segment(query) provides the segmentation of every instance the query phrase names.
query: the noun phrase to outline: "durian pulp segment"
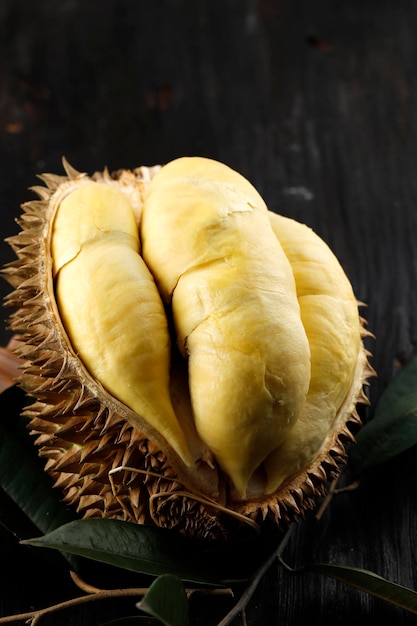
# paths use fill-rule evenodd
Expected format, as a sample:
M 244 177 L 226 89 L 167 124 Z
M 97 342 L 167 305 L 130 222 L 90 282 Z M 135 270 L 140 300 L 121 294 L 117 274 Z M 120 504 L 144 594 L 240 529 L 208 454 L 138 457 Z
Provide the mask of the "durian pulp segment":
M 197 431 L 241 495 L 245 497 L 248 482 L 252 474 L 265 458 L 284 438 L 299 416 L 308 389 L 310 377 L 310 350 L 301 319 L 291 266 L 271 228 L 267 209 L 262 199 L 250 183 L 228 167 L 210 160 L 195 157 L 179 159 L 163 167 L 150 183 L 143 207 L 141 229 L 143 256 L 167 302 L 172 301 L 172 309 L 179 347 L 189 358 L 189 386 Z
M 153 177 L 145 195 L 141 226 L 141 236 L 144 258 L 156 278 L 159 290 L 164 301 L 169 303 L 178 280 L 187 270 L 213 262 L 213 249 L 221 259 L 230 255 L 230 246 L 234 243 L 227 236 L 226 231 L 229 223 L 237 213 L 267 212 L 267 208 L 262 198 L 248 180 L 224 164 L 208 159 L 196 157 L 185 157 L 174 160 L 162 167 Z M 167 222 L 159 222 L 158 211 L 145 210 L 146 206 L 155 206 L 160 200 L 164 203 L 161 209 Z M 216 205 L 216 215 L 212 212 Z
M 64 198 L 59 205 L 54 222 L 51 247 L 56 275 L 56 292 L 59 311 L 73 348 L 89 372 L 109 393 L 151 424 L 173 446 L 186 465 L 193 464 L 194 459 L 174 412 L 169 394 L 170 341 L 164 308 L 152 277 L 140 255 L 137 227 L 129 201 L 124 193 L 105 184 L 91 182 L 82 184 Z
M 302 320 L 309 340 L 311 352 L 311 381 L 305 404 L 298 421 L 282 443 L 264 462 L 267 478 L 266 493 L 272 493 L 291 475 L 307 466 L 315 458 L 332 428 L 345 398 L 351 387 L 361 345 L 361 330 L 357 303 L 350 283 L 337 259 L 322 239 L 306 226 L 293 220 L 270 212 L 271 225 L 291 264 L 295 279 Z

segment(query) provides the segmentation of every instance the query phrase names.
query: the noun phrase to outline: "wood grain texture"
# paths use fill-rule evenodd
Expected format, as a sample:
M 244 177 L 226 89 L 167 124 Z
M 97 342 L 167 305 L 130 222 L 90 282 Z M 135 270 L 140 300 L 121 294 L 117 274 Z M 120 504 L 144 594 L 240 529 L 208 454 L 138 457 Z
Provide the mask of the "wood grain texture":
M 15 233 L 19 204 L 33 196 L 26 188 L 36 183 L 36 174 L 45 171 L 61 172 L 62 154 L 78 169 L 88 171 L 161 163 L 181 155 L 197 154 L 220 159 L 245 174 L 258 188 L 271 208 L 311 225 L 331 246 L 351 279 L 358 298 L 368 305 L 363 311 L 376 338 L 368 343 L 378 375 L 368 389 L 373 406 L 400 368 L 416 352 L 417 332 L 417 174 L 417 60 L 416 47 L 417 7 L 414 3 L 353 0 L 349 2 L 273 0 L 64 0 L 3 0 L 0 7 L 0 181 L 2 212 L 1 238 Z M 319 560 L 364 567 L 406 586 L 416 586 L 417 524 L 415 449 L 364 478 L 358 491 L 337 496 L 319 524 L 310 518 L 298 527 L 284 557 L 292 564 Z M 317 623 L 360 626 L 380 620 L 402 626 L 415 624 L 415 617 L 343 585 L 312 574 L 294 576 L 277 564 L 262 581 L 247 611 L 248 626 L 288 626 Z M 42 581 L 33 570 L 35 559 L 18 546 L 3 558 L 0 594 L 0 615 L 69 597 L 74 589 L 50 571 Z M 58 623 L 94 626 L 132 609 L 118 605 L 84 608 L 74 616 L 61 614 Z M 193 624 L 215 625 L 217 608 L 211 605 L 202 611 L 196 605 Z M 2 262 L 12 257 L 7 244 L 0 244 Z M 373 408 L 362 413 L 365 420 L 372 416 Z M 3 346 L 9 335 L 2 329 Z

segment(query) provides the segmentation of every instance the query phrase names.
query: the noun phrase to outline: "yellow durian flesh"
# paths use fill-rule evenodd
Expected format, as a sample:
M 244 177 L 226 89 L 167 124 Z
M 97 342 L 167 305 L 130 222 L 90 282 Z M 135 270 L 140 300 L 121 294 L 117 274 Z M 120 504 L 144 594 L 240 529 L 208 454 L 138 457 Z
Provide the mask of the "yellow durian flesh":
M 135 217 L 128 196 L 123 192 L 104 183 L 86 180 L 75 188 L 70 185 L 62 194 L 54 219 L 51 241 L 51 251 L 54 277 L 64 265 L 74 259 L 85 245 L 109 237 L 120 237 L 124 234 L 127 240 L 132 239 L 126 244 L 139 254 L 140 242 Z
M 319 452 L 334 423 L 353 382 L 361 345 L 361 328 L 357 303 L 350 282 L 335 256 L 323 240 L 305 225 L 280 215 L 269 213 L 273 229 L 282 246 L 294 272 L 301 317 L 309 341 L 311 352 L 311 381 L 305 404 L 295 425 L 284 441 L 266 460 L 264 465 L 267 476 L 266 493 L 272 493 L 291 475 L 307 466 Z
M 25 411 L 50 472 L 69 504 L 76 505 L 83 516 L 103 516 L 173 527 L 190 536 L 218 538 L 236 530 L 233 520 L 250 518 L 262 524 L 267 519 L 279 525 L 292 521 L 324 492 L 327 477 L 334 475 L 345 455 L 343 442 L 352 440 L 347 422 L 359 422 L 354 405 L 366 401 L 361 385 L 372 372 L 361 339 L 352 378 L 348 371 L 355 356 L 358 327 L 361 323 L 349 284 L 333 256 L 323 256 L 323 244 L 306 234 L 306 227 L 282 217 L 277 227 L 267 232 L 265 221 L 275 223 L 261 197 L 244 178 L 218 163 L 214 180 L 207 180 L 207 160 L 186 158 L 170 165 L 182 170 L 185 164 L 197 175 L 191 189 L 172 181 L 169 166 L 95 174 L 93 180 L 64 164 L 68 176 L 42 175 L 47 187 L 36 188 L 41 199 L 25 204 L 20 233 L 10 241 L 19 258 L 4 272 L 15 290 L 8 303 L 17 308 L 10 325 L 19 336 L 19 353 L 25 360 L 22 384 L 28 393 L 38 399 Z M 108 295 L 112 279 L 115 289 L 123 289 L 114 278 L 105 275 L 104 266 L 122 249 L 120 264 L 107 269 L 126 279 L 125 268 L 131 268 L 137 281 L 141 254 L 138 232 L 149 182 L 159 170 L 162 196 L 172 189 L 181 189 L 180 197 L 203 208 L 194 224 L 189 213 L 164 213 L 167 229 L 160 229 L 160 216 L 153 223 L 152 243 L 143 228 L 140 233 L 151 252 L 167 248 L 161 267 L 168 278 L 165 286 L 157 275 L 153 276 L 169 317 L 175 308 L 178 337 L 171 331 L 171 342 L 177 341 L 186 358 L 191 350 L 197 357 L 192 368 L 174 347 L 171 351 L 168 393 L 186 440 L 186 449 L 167 432 L 165 437 L 146 422 L 146 401 L 130 410 L 117 387 L 105 392 L 102 372 L 93 375 L 61 325 L 65 315 L 65 305 L 56 306 L 57 290 L 69 285 L 67 300 L 76 302 L 74 316 L 96 297 L 103 323 L 115 352 L 109 384 L 115 382 L 117 368 L 125 378 L 124 349 L 130 370 L 135 350 L 130 336 L 122 347 L 110 331 L 125 315 L 112 319 L 112 302 Z M 259 340 L 262 351 L 279 338 L 271 326 L 281 306 L 295 314 L 294 338 L 301 326 L 302 366 L 307 373 L 311 358 L 312 372 L 308 371 L 297 421 L 264 460 L 268 428 L 257 434 L 253 421 L 269 402 L 261 379 L 265 375 L 255 351 L 247 357 L 247 345 Z M 209 359 L 217 359 L 224 336 L 230 341 L 230 354 L 223 355 L 228 381 L 246 367 L 257 375 L 245 375 L 240 410 L 241 422 L 232 422 L 225 457 L 230 457 L 246 446 L 246 462 L 225 459 L 221 472 L 195 431 L 188 376 L 194 370 L 206 389 L 200 400 L 208 405 L 226 379 L 221 374 L 219 385 Z M 118 191 L 106 205 L 118 215 L 102 215 L 85 228 L 79 206 L 71 208 L 78 224 L 70 234 L 66 225 L 59 236 L 58 224 L 65 225 L 63 200 L 92 184 L 110 199 L 112 189 Z M 283 281 L 282 301 L 279 307 L 268 289 L 268 277 L 256 270 L 245 287 L 240 269 L 245 269 L 244 241 L 253 241 L 248 250 Z M 250 306 L 275 307 L 263 334 L 249 320 L 257 319 Z M 149 314 L 135 316 L 136 341 L 152 333 Z M 256 214 L 259 225 L 231 230 L 219 226 L 235 219 L 242 224 L 247 214 Z M 337 338 L 338 328 L 326 306 L 338 311 L 336 318 L 352 324 L 353 334 Z M 228 199 L 221 207 L 221 220 L 210 223 L 210 206 L 218 201 L 219 187 Z M 152 406 L 164 405 L 144 372 L 135 377 L 148 382 Z M 90 289 L 80 268 L 98 268 L 98 277 Z M 126 313 L 129 291 L 143 290 L 140 280 L 117 299 Z M 223 409 L 230 400 L 227 383 L 217 403 Z M 204 314 L 217 306 L 222 313 L 220 323 Z M 244 443 L 249 430 L 263 452 Z M 287 361 L 298 358 L 296 353 L 283 356 L 283 373 L 287 375 Z M 80 230 L 96 243 L 79 245 Z M 248 308 L 231 306 L 230 316 L 227 306 L 241 298 Z M 50 245 L 54 223 L 56 249 L 54 255 Z M 82 324 L 93 325 L 86 307 Z M 233 263 L 228 262 L 238 247 L 241 257 Z M 215 346 L 207 359 L 202 346 Z M 238 489 L 234 489 L 227 473 L 234 474 Z M 292 352 L 292 342 L 284 342 L 283 348 Z M 340 388 L 351 385 L 344 399 Z M 95 341 L 102 351 L 100 331 Z M 242 349 L 234 351 L 233 337 Z M 324 327 L 322 331 L 315 329 L 315 320 Z M 109 471 L 117 470 L 110 485 Z M 146 351 L 154 344 L 146 337 Z M 338 382 L 327 381 L 329 371 Z M 320 351 L 331 336 L 331 346 Z M 52 255 L 56 259 L 53 281 Z M 221 430 L 213 419 L 215 434 Z M 341 402 L 334 418 L 334 407 Z M 218 265 L 224 273 L 215 273 Z
M 170 341 L 165 312 L 153 279 L 139 253 L 139 241 L 137 227 L 129 200 L 123 192 L 100 183 L 90 182 L 81 185 L 63 198 L 58 207 L 54 222 L 51 245 L 56 278 L 56 292 L 59 311 L 74 350 L 93 377 L 110 393 L 151 424 L 175 449 L 185 463 L 191 465 L 193 460 L 188 444 L 174 412 L 169 393 Z
M 167 165 L 153 178 L 144 201 L 141 226 L 144 259 L 155 277 L 160 291 L 171 304 L 179 348 L 188 355 L 189 385 L 194 418 L 198 434 L 207 445 L 240 494 L 244 497 L 251 476 L 267 456 L 284 438 L 299 416 L 308 388 L 310 376 L 310 356 L 307 338 L 301 321 L 291 266 L 272 230 L 264 202 L 250 184 L 224 165 L 202 158 L 182 158 Z
M 190 269 L 209 263 L 213 263 L 213 248 L 222 260 L 233 252 L 234 244 L 232 235 L 227 229 L 227 218 L 240 213 L 267 212 L 267 208 L 263 199 L 247 179 L 222 163 L 209 159 L 197 157 L 181 157 L 164 166 L 154 175 L 146 193 L 140 229 L 143 248 L 143 255 L 156 278 L 159 290 L 164 301 L 169 302 L 179 277 Z M 146 210 L 145 207 L 157 206 L 163 200 L 163 223 L 160 211 Z

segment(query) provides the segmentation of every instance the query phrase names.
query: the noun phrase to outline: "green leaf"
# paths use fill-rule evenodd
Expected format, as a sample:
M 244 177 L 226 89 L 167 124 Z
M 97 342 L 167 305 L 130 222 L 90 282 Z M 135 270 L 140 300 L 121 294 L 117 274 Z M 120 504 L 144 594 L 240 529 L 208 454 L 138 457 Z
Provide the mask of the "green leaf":
M 374 416 L 356 435 L 357 443 L 350 447 L 349 457 L 353 470 L 358 475 L 368 469 L 388 461 L 403 452 L 417 443 L 417 355 L 410 362 L 397 376 L 382 395 L 376 407 Z
M 168 574 L 159 577 L 154 581 L 143 598 L 137 605 L 138 608 L 150 615 L 157 618 L 166 626 L 189 626 L 189 611 L 188 600 L 181 580 L 175 576 Z
M 58 493 L 53 490 L 51 478 L 44 472 L 42 465 L 35 454 L 28 450 L 22 442 L 0 424 L 0 486 L 4 491 L 18 506 L 40 531 L 46 533 L 74 518 L 60 502 Z
M 0 396 L 0 518 L 1 538 L 5 548 L 11 547 L 14 541 L 31 536 L 38 531 L 47 532 L 71 520 L 75 517 L 61 502 L 59 492 L 53 489 L 52 480 L 45 472 L 33 441 L 27 429 L 27 420 L 21 417 L 21 412 L 28 400 L 20 388 L 16 386 L 7 389 Z M 62 555 L 45 554 L 46 558 L 55 565 L 61 565 Z M 67 556 L 66 559 L 75 570 L 78 565 L 76 558 Z
M 50 548 L 91 559 L 136 572 L 157 576 L 169 573 L 186 580 L 200 583 L 220 585 L 217 573 L 202 559 L 198 552 L 192 549 L 193 544 L 184 540 L 174 531 L 144 526 L 113 519 L 84 519 L 68 523 L 42 537 L 27 540 L 23 542 L 34 546 Z
M 358 568 L 353 567 L 328 564 L 313 564 L 308 569 L 322 574 L 354 587 L 413 613 L 417 613 L 417 592 L 389 581 L 372 572 Z
M 0 549 L 9 544 L 12 539 L 13 543 L 25 537 L 30 537 L 39 530 L 29 519 L 14 501 L 0 488 Z

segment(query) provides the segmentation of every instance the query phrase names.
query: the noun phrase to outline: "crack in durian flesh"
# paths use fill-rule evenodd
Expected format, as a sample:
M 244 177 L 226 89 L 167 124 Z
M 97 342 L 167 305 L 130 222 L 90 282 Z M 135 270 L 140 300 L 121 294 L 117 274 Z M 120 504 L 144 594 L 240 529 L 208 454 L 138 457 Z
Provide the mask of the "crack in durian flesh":
M 141 255 L 136 221 L 123 187 L 88 181 L 67 195 L 59 206 L 54 226 L 53 245 L 58 305 L 67 333 L 82 362 L 109 392 L 152 424 L 178 452 L 186 466 L 194 463 L 201 452 L 195 435 L 186 435 L 172 407 L 168 392 L 170 348 L 164 309 L 159 294 L 172 306 L 179 346 L 186 345 L 189 363 L 191 397 L 199 435 L 209 446 L 243 498 L 275 491 L 293 474 L 306 467 L 317 456 L 351 385 L 361 341 L 357 304 L 349 282 L 339 263 L 323 241 L 304 225 L 269 212 L 255 190 L 236 173 L 231 174 L 222 164 L 215 164 L 215 180 L 207 180 L 184 193 L 184 179 L 179 194 L 168 179 L 169 207 L 164 198 L 165 166 L 153 181 L 143 209 L 145 225 L 141 224 L 145 263 Z M 291 405 L 290 412 L 269 430 L 261 425 L 273 421 L 262 401 L 258 408 L 260 388 L 274 408 Z M 183 180 L 194 166 L 207 177 L 208 159 L 181 162 Z M 177 224 L 187 193 L 198 225 L 183 220 L 180 229 Z M 269 280 L 266 264 L 276 283 L 276 271 L 286 273 L 279 292 L 281 302 L 267 300 L 276 290 Z M 265 354 L 271 349 L 280 356 L 279 373 L 266 373 Z M 247 339 L 251 334 L 265 302 L 267 324 L 260 328 L 256 344 Z M 155 220 L 153 231 L 145 226 L 151 203 L 168 212 Z M 203 203 L 204 212 L 215 211 L 215 218 L 204 231 L 199 208 Z M 280 394 L 271 395 L 264 380 L 269 376 L 279 382 Z M 174 238 L 166 250 L 159 243 L 172 233 Z M 239 210 L 242 186 L 249 201 Z M 90 213 L 95 215 L 85 234 L 81 232 Z M 248 240 L 253 242 L 255 261 L 247 253 Z M 178 259 L 183 266 L 175 276 L 171 271 Z M 226 205 L 231 196 L 238 210 L 232 211 Z M 249 308 L 254 291 L 262 296 Z M 216 238 L 224 249 L 216 256 Z M 205 258 L 207 250 L 214 254 L 214 262 Z M 253 219 L 241 227 L 241 223 L 248 215 Z M 295 315 L 287 315 L 288 301 Z M 242 366 L 246 355 L 249 359 L 247 370 Z M 229 312 L 238 317 L 229 324 Z M 212 197 L 204 204 L 204 191 Z M 134 279 L 129 274 L 128 267 L 133 267 Z M 230 395 L 239 384 L 239 394 Z M 281 379 L 287 377 L 284 392 Z M 224 266 L 219 279 L 218 265 Z M 211 238 L 208 248 L 205 232 Z M 277 334 L 276 321 L 282 324 Z M 166 226 L 171 218 L 175 226 Z M 213 431 L 213 414 L 217 420 Z

